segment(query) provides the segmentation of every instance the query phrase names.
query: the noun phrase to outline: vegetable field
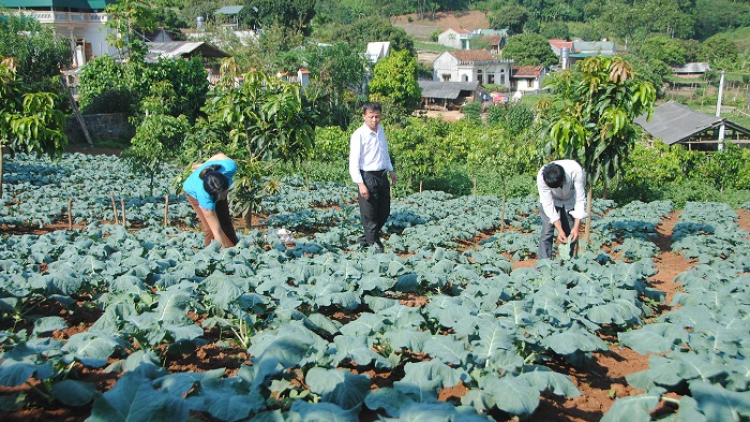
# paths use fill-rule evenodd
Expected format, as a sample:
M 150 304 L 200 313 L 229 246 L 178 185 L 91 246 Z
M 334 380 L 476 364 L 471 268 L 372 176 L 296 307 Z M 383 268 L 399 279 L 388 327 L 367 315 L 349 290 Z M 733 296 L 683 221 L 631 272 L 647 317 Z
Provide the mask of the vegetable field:
M 681 211 L 667 201 L 621 205 L 595 200 L 590 245 L 571 261 L 535 262 L 539 226 L 537 197 L 511 199 L 503 222 L 503 202 L 497 197 L 455 197 L 433 190 L 394 199 L 384 254 L 354 246 L 360 225 L 354 185 L 307 183 L 297 176 L 285 179 L 280 193 L 264 199 L 268 227 L 243 231 L 238 247 L 220 251 L 215 244 L 204 249 L 189 205 L 178 195 L 169 195 L 169 179 L 150 198 L 147 181 L 136 180 L 118 158 L 75 154 L 56 162 L 17 157 L 6 165 L 4 198 L 0 206 L 0 410 L 3 420 L 136 421 L 377 421 L 507 421 L 515 418 L 538 421 L 750 421 L 750 245 L 747 209 L 734 210 L 721 203 L 690 203 Z M 294 231 L 294 243 L 276 234 L 281 228 Z

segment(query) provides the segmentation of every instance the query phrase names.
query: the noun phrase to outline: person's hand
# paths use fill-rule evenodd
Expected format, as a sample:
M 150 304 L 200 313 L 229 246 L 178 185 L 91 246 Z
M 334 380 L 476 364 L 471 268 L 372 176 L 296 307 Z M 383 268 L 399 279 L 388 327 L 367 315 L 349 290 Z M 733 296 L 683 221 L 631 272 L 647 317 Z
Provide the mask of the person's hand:
M 393 171 L 390 172 L 391 182 L 391 186 L 395 186 L 397 182 L 397 177 L 395 172 Z
M 358 183 L 358 190 L 363 199 L 368 200 L 369 200 L 370 194 L 369 196 L 369 191 L 364 183 L 360 183 L 359 185 Z
M 580 225 L 580 220 L 576 219 L 573 227 L 571 230 L 570 237 L 570 241 L 573 242 L 577 241 L 579 237 Z
M 194 171 L 199 168 L 201 164 L 199 163 L 193 163 L 191 167 L 191 170 Z
M 557 238 L 558 242 L 562 243 L 566 243 L 568 242 L 568 238 L 562 230 L 561 229 L 558 233 Z

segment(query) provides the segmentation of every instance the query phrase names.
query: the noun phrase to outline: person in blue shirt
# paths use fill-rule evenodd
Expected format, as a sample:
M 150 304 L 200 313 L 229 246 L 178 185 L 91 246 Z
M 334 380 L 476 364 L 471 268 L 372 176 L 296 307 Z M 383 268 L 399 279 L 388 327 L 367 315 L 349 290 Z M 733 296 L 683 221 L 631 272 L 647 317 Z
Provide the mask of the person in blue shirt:
M 233 247 L 239 242 L 232 222 L 227 199 L 228 192 L 232 183 L 232 179 L 237 170 L 236 162 L 221 152 L 208 159 L 205 163 L 193 165 L 193 171 L 183 185 L 183 189 L 189 202 L 196 212 L 204 233 L 204 246 L 208 246 L 212 240 L 218 241 L 222 248 Z

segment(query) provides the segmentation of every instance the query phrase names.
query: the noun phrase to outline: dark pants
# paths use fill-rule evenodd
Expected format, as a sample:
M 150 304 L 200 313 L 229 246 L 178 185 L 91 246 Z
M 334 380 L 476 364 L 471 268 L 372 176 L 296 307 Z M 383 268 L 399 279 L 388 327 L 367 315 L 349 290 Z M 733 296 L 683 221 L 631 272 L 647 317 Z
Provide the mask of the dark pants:
M 214 211 L 217 217 L 229 247 L 235 246 L 238 242 L 238 238 L 234 229 L 230 213 L 229 212 L 228 201 L 225 199 L 216 202 Z M 213 234 L 207 221 L 205 215 L 199 205 L 197 199 L 187 194 L 185 194 L 188 201 L 195 211 L 199 219 L 201 228 L 204 232 L 204 247 L 209 245 L 214 238 Z
M 358 196 L 362 225 L 363 223 L 364 235 L 359 237 L 358 242 L 364 246 L 370 246 L 374 244 L 382 246 L 380 239 L 380 233 L 390 214 L 390 187 L 386 171 L 380 172 L 369 172 L 361 171 L 363 181 L 369 192 L 370 197 L 366 201 L 360 194 Z
M 538 252 L 538 259 L 551 259 L 552 246 L 555 238 L 555 226 L 550 223 L 549 217 L 545 215 L 543 208 L 540 206 L 540 214 L 542 221 L 542 227 Z M 556 209 L 560 215 L 561 225 L 566 236 L 570 236 L 571 230 L 574 224 L 574 219 L 564 207 L 556 207 Z M 577 240 L 571 244 L 571 256 L 572 258 L 577 245 Z

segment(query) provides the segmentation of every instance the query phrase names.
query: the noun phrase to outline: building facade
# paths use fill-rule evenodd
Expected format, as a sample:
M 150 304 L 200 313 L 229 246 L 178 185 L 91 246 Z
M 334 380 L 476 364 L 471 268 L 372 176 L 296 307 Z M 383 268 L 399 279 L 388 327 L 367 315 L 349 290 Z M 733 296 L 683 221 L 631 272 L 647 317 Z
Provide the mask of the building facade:
M 483 85 L 494 84 L 510 87 L 511 68 L 513 61 L 508 59 L 499 59 L 488 51 L 482 50 L 461 50 L 444 52 L 433 61 L 433 77 L 434 81 L 453 82 L 478 82 Z

